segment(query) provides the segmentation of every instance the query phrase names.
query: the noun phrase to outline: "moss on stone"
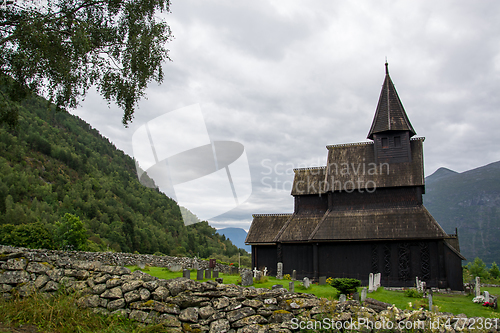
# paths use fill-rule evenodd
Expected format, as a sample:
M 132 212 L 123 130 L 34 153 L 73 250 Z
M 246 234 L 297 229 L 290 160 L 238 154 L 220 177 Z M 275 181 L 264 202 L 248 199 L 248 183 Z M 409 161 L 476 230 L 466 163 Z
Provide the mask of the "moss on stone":
M 284 310 L 275 310 L 274 313 L 277 314 L 290 314 L 291 312 Z

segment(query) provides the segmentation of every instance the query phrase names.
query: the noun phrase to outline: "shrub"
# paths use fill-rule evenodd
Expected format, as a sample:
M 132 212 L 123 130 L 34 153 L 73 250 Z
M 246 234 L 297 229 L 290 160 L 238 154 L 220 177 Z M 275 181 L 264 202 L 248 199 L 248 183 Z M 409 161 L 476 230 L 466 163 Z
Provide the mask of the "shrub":
M 418 290 L 411 288 L 413 289 L 408 289 L 404 291 L 405 296 L 408 297 L 417 298 L 421 298 L 423 296 L 422 294 L 418 292 Z
M 356 279 L 350 278 L 329 278 L 328 280 L 327 278 L 327 283 L 338 290 L 340 293 L 344 294 L 348 294 L 356 291 L 356 288 L 360 286 L 361 285 L 361 281 Z
M 287 280 L 291 280 L 291 278 L 290 274 L 286 274 L 282 277 Z

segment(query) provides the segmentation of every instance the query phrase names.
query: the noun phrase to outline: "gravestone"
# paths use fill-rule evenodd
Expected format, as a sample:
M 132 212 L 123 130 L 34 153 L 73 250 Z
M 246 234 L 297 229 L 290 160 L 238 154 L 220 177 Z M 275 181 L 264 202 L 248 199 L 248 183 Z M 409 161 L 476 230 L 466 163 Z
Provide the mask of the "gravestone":
M 145 263 L 143 262 L 138 262 L 137 265 L 140 269 L 144 269 L 145 267 Z
M 360 299 L 361 303 L 365 301 L 367 297 L 367 289 L 366 287 L 362 289 L 361 293 L 361 297 Z
M 381 285 L 381 273 L 376 273 L 374 276 L 374 280 L 373 285 L 375 292 Z
M 484 294 L 485 302 L 488 302 L 489 304 L 490 300 L 490 296 L 488 291 L 484 291 Z
M 339 297 L 339 302 L 346 302 L 346 296 L 345 294 L 341 294 Z
M 233 266 L 230 266 L 230 273 L 231 275 L 235 275 L 239 272 L 238 271 L 237 267 Z
M 170 271 L 173 272 L 180 272 L 182 269 L 182 265 L 178 264 L 171 264 L 169 268 Z
M 241 285 L 244 286 L 249 286 L 253 284 L 253 279 L 252 272 L 250 271 L 244 271 L 241 275 L 242 280 Z
M 276 278 L 280 280 L 283 279 L 283 264 L 282 262 L 278 262 L 277 265 L 277 274 Z
M 481 295 L 480 288 L 480 277 L 476 277 L 475 282 L 475 295 L 476 297 Z
M 325 285 L 326 283 L 326 276 L 320 276 L 319 279 L 319 285 Z
M 428 295 L 428 299 L 429 311 L 432 311 L 433 300 L 433 296 L 432 293 Z
M 212 278 L 211 273 L 212 271 L 210 269 L 206 269 L 205 272 L 205 279 L 210 279 Z
M 289 283 L 289 292 L 292 292 L 293 294 L 294 290 L 294 283 L 295 282 L 291 281 Z
M 358 301 L 360 300 L 360 297 L 359 292 L 354 292 L 353 296 L 353 300 Z
M 296 281 L 296 270 L 293 270 L 292 273 L 292 281 Z
M 272 286 L 272 290 L 280 289 L 284 287 L 283 286 L 282 284 L 277 284 Z
M 203 275 L 204 271 L 199 269 L 197 271 L 197 280 L 203 280 Z
M 420 291 L 420 282 L 418 277 L 416 275 L 415 280 L 415 285 L 418 291 Z
M 369 276 L 369 286 L 368 290 L 369 292 L 373 292 L 373 289 L 374 285 L 373 287 L 374 278 L 373 273 L 370 273 Z
M 223 282 L 223 278 L 216 278 L 215 280 L 218 284 L 222 284 Z
M 183 277 L 186 278 L 190 279 L 190 271 L 191 270 L 185 269 L 183 271 Z
M 214 270 L 213 273 L 213 278 L 219 278 L 219 271 L 218 270 Z
M 268 271 L 266 266 L 263 271 L 263 275 L 266 276 L 267 276 L 267 273 Z
M 255 276 L 255 280 L 260 281 L 262 279 L 263 273 L 261 271 L 257 271 L 256 275 Z
M 497 310 L 495 309 L 497 309 L 497 303 L 498 297 L 496 297 L 493 302 L 493 309 Z
M 304 277 L 303 281 L 303 285 L 306 289 L 309 288 L 310 284 L 310 281 L 308 277 Z
M 196 260 L 193 264 L 193 269 L 197 271 L 200 269 L 199 264 L 198 260 L 197 262 Z
M 254 267 L 253 274 L 253 278 L 256 278 L 257 276 L 257 272 L 259 272 L 256 267 Z
M 216 264 L 216 259 L 209 259 L 209 268 L 213 268 L 211 269 L 215 268 Z

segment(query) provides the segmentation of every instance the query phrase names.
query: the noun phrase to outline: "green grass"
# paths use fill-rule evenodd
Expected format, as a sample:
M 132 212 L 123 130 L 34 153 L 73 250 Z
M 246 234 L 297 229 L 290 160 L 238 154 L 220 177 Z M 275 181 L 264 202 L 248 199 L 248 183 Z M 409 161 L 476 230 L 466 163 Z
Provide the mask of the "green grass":
M 498 309 L 496 310 L 472 302 L 473 296 L 439 294 L 435 294 L 433 300 L 433 305 L 437 306 L 440 312 L 449 312 L 455 314 L 465 313 L 469 317 L 476 316 L 490 318 L 500 318 L 500 313 Z M 390 291 L 380 287 L 376 292 L 370 293 L 367 296 L 377 300 L 396 305 L 399 309 L 404 309 L 408 308 L 408 302 L 414 303 L 420 299 L 415 298 L 405 297 L 403 291 Z M 324 298 L 333 299 L 338 298 L 338 291 L 329 285 L 323 285 L 311 284 L 309 288 L 305 289 L 302 285 L 301 281 L 294 281 L 295 292 L 302 293 L 309 293 Z M 171 272 L 164 268 L 151 267 L 147 273 L 160 278 L 169 279 L 182 276 L 182 272 Z M 278 280 L 270 275 L 267 282 L 261 283 L 254 283 L 253 287 L 260 288 L 270 288 L 276 284 L 281 284 L 288 290 L 290 280 Z M 236 284 L 240 275 L 228 275 L 220 273 L 219 276 L 222 277 L 225 284 Z M 500 295 L 500 287 L 483 287 L 482 291 L 486 290 L 494 295 Z M 196 278 L 196 271 L 192 270 L 191 275 L 192 280 Z M 427 299 L 421 298 L 419 302 L 428 304 Z M 138 268 L 135 266 L 129 266 L 133 270 Z M 362 288 L 357 288 L 360 293 Z M 206 281 L 206 279 L 200 281 Z

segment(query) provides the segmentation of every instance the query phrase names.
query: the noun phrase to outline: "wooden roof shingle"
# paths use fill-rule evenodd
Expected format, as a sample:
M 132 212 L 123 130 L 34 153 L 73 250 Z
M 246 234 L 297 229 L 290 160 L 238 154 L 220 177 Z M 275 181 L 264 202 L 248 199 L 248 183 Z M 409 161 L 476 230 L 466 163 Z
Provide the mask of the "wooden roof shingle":
M 274 243 L 274 239 L 283 226 L 293 214 L 253 214 L 253 221 L 249 230 L 246 238 L 245 243 L 250 244 L 258 244 L 267 243 L 272 244 Z

